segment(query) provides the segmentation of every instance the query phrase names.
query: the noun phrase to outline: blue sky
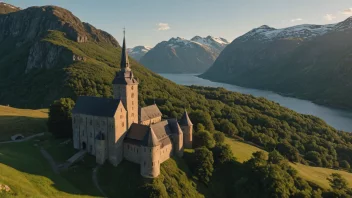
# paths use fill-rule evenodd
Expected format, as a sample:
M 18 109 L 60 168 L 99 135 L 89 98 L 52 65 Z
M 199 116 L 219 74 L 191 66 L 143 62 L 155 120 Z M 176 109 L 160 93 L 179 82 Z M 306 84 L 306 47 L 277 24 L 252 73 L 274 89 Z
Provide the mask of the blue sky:
M 128 48 L 139 45 L 155 46 L 158 42 L 179 36 L 189 39 L 196 35 L 205 36 L 210 35 L 218 37 L 223 37 L 231 41 L 237 37 L 254 28 L 265 24 L 276 28 L 280 28 L 304 23 L 307 24 L 320 24 L 335 23 L 343 20 L 352 15 L 352 0 L 231 0 L 98 0 L 0 0 L 22 8 L 26 8 L 30 6 L 55 5 L 68 9 L 83 21 L 91 24 L 110 33 L 121 43 L 122 37 L 122 30 L 125 25 Z

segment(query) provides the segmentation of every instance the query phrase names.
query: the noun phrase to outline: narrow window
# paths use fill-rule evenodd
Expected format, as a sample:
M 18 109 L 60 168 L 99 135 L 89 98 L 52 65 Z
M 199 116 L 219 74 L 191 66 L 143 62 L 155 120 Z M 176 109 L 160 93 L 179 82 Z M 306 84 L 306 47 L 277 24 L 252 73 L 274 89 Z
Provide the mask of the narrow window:
M 134 113 L 132 113 L 131 116 L 134 117 Z
M 132 93 L 131 96 L 131 98 L 134 98 L 134 93 Z
M 131 90 L 133 90 L 133 86 L 131 86 Z
M 132 105 L 134 105 L 134 101 L 132 101 Z
M 92 137 L 92 133 L 90 133 L 90 137 Z
M 124 122 L 123 121 L 121 125 L 122 125 L 123 128 L 124 126 Z

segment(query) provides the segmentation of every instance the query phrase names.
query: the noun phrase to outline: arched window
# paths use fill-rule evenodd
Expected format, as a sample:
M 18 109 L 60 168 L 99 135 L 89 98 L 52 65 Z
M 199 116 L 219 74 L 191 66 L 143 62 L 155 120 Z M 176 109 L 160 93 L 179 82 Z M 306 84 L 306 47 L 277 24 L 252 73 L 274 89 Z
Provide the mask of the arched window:
M 131 90 L 135 89 L 133 88 L 135 87 L 131 86 Z
M 133 114 L 132 112 L 131 117 L 134 117 L 134 113 Z
M 132 93 L 131 96 L 131 98 L 134 98 L 134 93 Z

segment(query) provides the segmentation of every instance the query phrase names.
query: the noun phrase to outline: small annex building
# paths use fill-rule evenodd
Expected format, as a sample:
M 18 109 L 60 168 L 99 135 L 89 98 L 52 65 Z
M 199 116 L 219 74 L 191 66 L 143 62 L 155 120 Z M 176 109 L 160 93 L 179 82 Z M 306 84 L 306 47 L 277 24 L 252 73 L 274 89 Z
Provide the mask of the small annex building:
M 97 164 L 103 164 L 107 161 L 116 166 L 124 159 L 135 163 L 140 164 L 140 172 L 142 176 L 150 178 L 157 177 L 160 173 L 160 164 L 169 159 L 172 155 L 183 156 L 183 148 L 192 148 L 192 141 L 193 125 L 188 115 L 186 110 L 180 120 L 172 119 L 162 120 L 162 114 L 156 104 L 144 107 L 138 107 L 138 82 L 134 76 L 129 63 L 126 47 L 125 37 L 123 41 L 121 60 L 121 69 L 116 75 L 113 81 L 113 98 L 104 98 L 88 96 L 79 96 L 72 111 L 73 141 L 73 145 L 75 149 L 84 150 L 96 157 Z

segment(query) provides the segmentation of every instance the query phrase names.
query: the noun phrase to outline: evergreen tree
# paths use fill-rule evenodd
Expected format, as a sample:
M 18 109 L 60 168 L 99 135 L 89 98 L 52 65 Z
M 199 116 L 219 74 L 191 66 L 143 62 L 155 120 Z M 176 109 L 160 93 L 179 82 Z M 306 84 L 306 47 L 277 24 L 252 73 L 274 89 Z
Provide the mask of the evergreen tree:
M 56 100 L 52 105 L 51 104 L 49 109 L 48 128 L 49 132 L 50 132 L 57 138 L 71 138 L 72 136 L 72 116 L 71 111 L 76 103 L 71 99 L 69 98 L 62 98 L 58 100 Z

